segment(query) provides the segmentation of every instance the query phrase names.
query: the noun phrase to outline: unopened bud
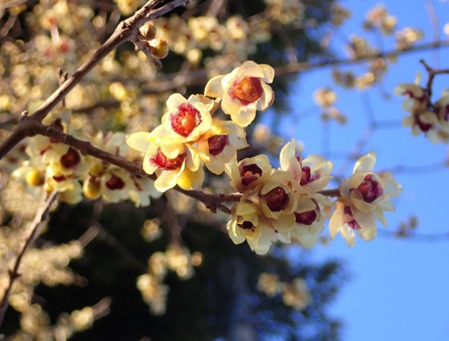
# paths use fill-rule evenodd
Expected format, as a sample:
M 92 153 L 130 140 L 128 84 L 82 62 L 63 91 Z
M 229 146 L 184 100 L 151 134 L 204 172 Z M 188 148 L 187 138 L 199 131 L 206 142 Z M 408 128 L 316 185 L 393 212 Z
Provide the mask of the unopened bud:
M 146 25 L 142 26 L 139 30 L 141 35 L 144 39 L 149 41 L 154 39 L 156 34 L 156 27 L 151 24 L 147 23 Z
M 45 178 L 44 173 L 39 170 L 35 169 L 32 169 L 26 173 L 25 179 L 28 185 L 35 186 L 40 186 L 44 184 L 45 180 Z
M 153 39 L 150 43 L 150 49 L 152 56 L 158 59 L 162 59 L 166 57 L 167 56 L 169 52 L 169 48 L 166 40 L 165 39 L 157 38 L 158 39 Z

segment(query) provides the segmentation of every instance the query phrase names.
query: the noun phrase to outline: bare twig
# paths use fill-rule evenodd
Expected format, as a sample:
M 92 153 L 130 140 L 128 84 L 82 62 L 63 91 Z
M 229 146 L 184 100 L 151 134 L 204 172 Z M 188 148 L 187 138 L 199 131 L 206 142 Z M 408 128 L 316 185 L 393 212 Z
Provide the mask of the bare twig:
M 46 199 L 42 204 L 38 210 L 34 219 L 31 224 L 31 232 L 29 236 L 26 240 L 24 245 L 22 249 L 19 253 L 15 262 L 13 269 L 9 271 L 9 276 L 10 280 L 9 284 L 5 290 L 4 295 L 0 304 L 0 326 L 2 325 L 5 314 L 8 307 L 8 302 L 11 291 L 15 280 L 20 276 L 19 272 L 19 268 L 22 260 L 25 253 L 37 236 L 40 229 L 45 222 L 48 216 L 49 211 L 52 205 L 58 196 L 56 191 L 50 193 Z
M 439 41 L 440 39 L 440 26 L 438 17 L 432 0 L 426 0 L 426 7 L 432 27 L 433 35 L 433 41 Z M 434 66 L 438 68 L 438 49 L 434 47 Z
M 421 58 L 420 62 L 425 68 L 428 74 L 428 79 L 426 84 L 426 88 L 427 94 L 429 98 L 430 99 L 432 95 L 432 91 L 433 81 L 436 75 L 443 74 L 449 74 L 449 69 L 435 69 L 431 67 L 422 59 Z
M 105 243 L 120 254 L 121 257 L 125 260 L 134 268 L 139 271 L 143 273 L 147 271 L 147 266 L 132 253 L 129 249 L 110 233 L 103 228 L 99 223 L 96 226 L 98 230 L 98 237 L 100 240 L 104 240 Z

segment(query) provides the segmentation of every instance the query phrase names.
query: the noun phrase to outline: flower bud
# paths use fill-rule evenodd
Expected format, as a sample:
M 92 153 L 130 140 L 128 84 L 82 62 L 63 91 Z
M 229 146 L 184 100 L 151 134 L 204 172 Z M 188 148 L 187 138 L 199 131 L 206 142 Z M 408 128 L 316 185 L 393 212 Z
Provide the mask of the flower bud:
M 155 38 L 156 32 L 156 27 L 149 23 L 145 24 L 147 25 L 142 26 L 139 30 L 141 35 L 145 40 L 149 41 Z
M 157 38 L 158 39 L 153 39 L 150 43 L 150 49 L 152 56 L 158 59 L 162 59 L 166 57 L 168 55 L 169 51 L 168 43 L 165 39 Z
M 45 181 L 45 177 L 44 173 L 39 170 L 35 169 L 32 169 L 26 173 L 25 179 L 27 184 L 31 186 L 39 186 L 43 185 Z

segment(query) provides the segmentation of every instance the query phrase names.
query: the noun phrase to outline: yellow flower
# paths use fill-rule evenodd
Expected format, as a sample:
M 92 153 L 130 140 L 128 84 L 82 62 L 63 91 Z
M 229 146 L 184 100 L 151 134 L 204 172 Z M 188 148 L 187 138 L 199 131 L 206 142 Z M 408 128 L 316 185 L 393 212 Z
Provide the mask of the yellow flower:
M 225 164 L 229 163 L 237 158 L 237 151 L 248 146 L 245 138 L 246 134 L 242 128 L 233 122 L 214 119 L 210 130 L 201 136 L 197 143 L 199 155 L 201 159 L 212 173 L 217 174 L 221 174 L 225 169 Z
M 246 191 L 266 182 L 269 178 L 272 172 L 272 168 L 266 155 L 260 155 L 253 157 L 244 159 L 237 163 L 236 161 L 226 164 L 225 170 L 231 179 L 231 185 L 241 192 L 243 193 Z
M 374 215 L 370 212 L 362 212 L 353 206 L 348 206 L 337 200 L 336 205 L 336 209 L 331 218 L 329 224 L 330 233 L 332 240 L 339 231 L 344 238 L 348 246 L 355 246 L 355 230 L 362 240 L 369 241 L 375 238 L 377 231 Z
M 274 92 L 267 83 L 271 83 L 274 78 L 274 70 L 271 66 L 264 64 L 259 65 L 252 61 L 247 61 L 239 67 L 233 70 L 230 74 L 217 76 L 211 79 L 207 84 L 205 90 L 205 95 L 211 97 L 218 97 L 222 98 L 222 108 L 225 113 L 231 116 L 231 119 L 242 127 L 248 126 L 254 119 L 256 114 L 256 110 L 265 110 L 274 102 Z
M 376 161 L 376 156 L 373 151 L 359 158 L 354 167 L 353 174 L 350 179 L 344 179 L 340 185 L 340 190 L 341 198 L 337 199 L 336 204 L 337 209 L 332 216 L 330 222 L 330 230 L 332 238 L 340 231 L 350 247 L 355 243 L 354 229 L 363 240 L 370 240 L 375 238 L 377 232 L 375 219 L 376 217 L 384 226 L 388 225 L 383 211 L 394 211 L 395 209 L 390 199 L 398 196 L 402 190 L 402 186 L 395 181 L 389 173 L 377 174 L 371 173 Z
M 200 188 L 204 178 L 204 172 L 200 165 L 201 165 L 198 153 L 189 143 L 179 143 L 175 153 L 171 152 L 170 156 L 166 155 L 162 149 L 162 144 L 161 146 L 154 142 L 155 137 L 151 134 L 143 132 L 137 132 L 128 136 L 126 142 L 132 148 L 139 151 L 145 152 L 143 163 L 143 169 L 148 174 L 156 174 L 157 176 L 154 185 L 158 191 L 163 192 L 177 185 L 184 189 L 189 190 Z
M 212 120 L 210 112 L 215 102 L 201 95 L 194 96 L 190 96 L 188 100 L 184 98 L 181 94 L 175 93 L 168 98 L 167 103 L 168 111 L 162 118 L 162 123 L 174 142 L 182 143 L 187 142 L 196 141 L 201 135 L 205 133 L 211 128 Z
M 296 142 L 294 138 L 292 141 L 286 144 L 280 152 L 280 169 L 291 173 L 296 182 L 300 186 L 295 186 L 295 190 L 302 193 L 307 192 L 316 192 L 324 189 L 328 184 L 332 177 L 330 175 L 333 166 L 332 162 L 326 160 L 322 157 L 318 155 L 311 155 L 303 160 L 301 160 L 299 156 L 296 156 Z
M 318 203 L 315 199 L 304 197 L 298 197 L 297 201 L 298 203 L 297 207 L 294 213 L 295 217 L 295 223 L 293 227 L 292 234 L 299 242 L 303 246 L 307 248 L 312 248 L 318 242 L 318 235 L 324 230 L 324 217 L 321 211 L 321 209 Z
M 241 244 L 246 240 L 252 250 L 261 255 L 266 254 L 269 250 L 272 243 L 277 240 L 278 236 L 274 229 L 264 223 L 262 219 L 259 219 L 259 210 L 255 204 L 248 202 L 239 202 L 232 208 L 232 219 L 228 222 L 227 227 L 230 237 L 235 244 Z

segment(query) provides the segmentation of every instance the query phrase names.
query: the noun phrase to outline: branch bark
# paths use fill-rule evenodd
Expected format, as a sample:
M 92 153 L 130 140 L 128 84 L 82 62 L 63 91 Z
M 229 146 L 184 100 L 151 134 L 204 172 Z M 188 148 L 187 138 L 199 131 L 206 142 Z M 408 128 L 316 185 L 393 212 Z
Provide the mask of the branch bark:
M 4 295 L 0 304 L 0 326 L 2 325 L 6 311 L 8 307 L 8 302 L 11 291 L 15 280 L 20 276 L 19 272 L 19 268 L 24 255 L 27 250 L 36 238 L 40 229 L 45 222 L 48 216 L 49 211 L 52 205 L 55 201 L 58 195 L 55 191 L 50 193 L 46 199 L 42 204 L 36 214 L 35 218 L 31 224 L 31 232 L 29 236 L 26 240 L 24 245 L 22 249 L 18 255 L 14 265 L 13 269 L 9 271 L 9 275 L 10 281 L 8 286 L 5 290 Z

